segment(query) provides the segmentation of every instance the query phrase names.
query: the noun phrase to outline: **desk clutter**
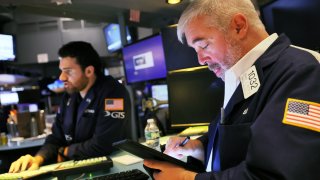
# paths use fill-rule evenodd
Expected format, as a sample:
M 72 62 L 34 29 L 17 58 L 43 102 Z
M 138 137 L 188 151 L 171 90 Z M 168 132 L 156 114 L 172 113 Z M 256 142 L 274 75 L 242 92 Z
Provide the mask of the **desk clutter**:
M 57 179 L 65 179 L 66 177 L 67 176 L 75 174 L 80 174 L 88 172 L 97 171 L 108 171 L 112 166 L 113 168 L 113 161 L 108 157 L 102 156 L 104 157 L 91 158 L 83 160 L 73 160 L 55 164 L 44 166 L 37 170 L 29 171 L 25 171 L 17 173 L 8 173 L 0 174 L 0 180 L 2 180 L 7 179 L 5 180 L 14 179 L 26 179 L 38 177 L 37 178 L 48 176 L 46 177 L 54 176 L 59 178 Z

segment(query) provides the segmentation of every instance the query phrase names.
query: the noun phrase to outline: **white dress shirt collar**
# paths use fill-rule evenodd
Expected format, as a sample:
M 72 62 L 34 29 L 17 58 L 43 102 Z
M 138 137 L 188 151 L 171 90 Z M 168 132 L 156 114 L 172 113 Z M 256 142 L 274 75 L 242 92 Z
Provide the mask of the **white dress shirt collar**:
M 225 90 L 224 103 L 223 107 L 225 108 L 231 97 L 240 83 L 240 75 L 247 71 L 255 62 L 269 47 L 278 37 L 279 36 L 275 33 L 274 33 L 261 42 L 251 50 L 244 56 L 233 66 L 228 70 L 225 73 Z

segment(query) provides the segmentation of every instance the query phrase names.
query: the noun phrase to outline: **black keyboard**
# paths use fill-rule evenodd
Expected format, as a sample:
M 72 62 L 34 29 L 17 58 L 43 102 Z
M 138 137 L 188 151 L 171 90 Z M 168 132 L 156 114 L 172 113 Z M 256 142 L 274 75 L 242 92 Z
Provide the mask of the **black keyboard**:
M 138 169 L 132 169 L 132 170 L 120 172 L 119 173 L 109 174 L 92 178 L 92 179 L 90 177 L 90 180 L 146 180 L 149 179 L 149 176 L 145 173 Z

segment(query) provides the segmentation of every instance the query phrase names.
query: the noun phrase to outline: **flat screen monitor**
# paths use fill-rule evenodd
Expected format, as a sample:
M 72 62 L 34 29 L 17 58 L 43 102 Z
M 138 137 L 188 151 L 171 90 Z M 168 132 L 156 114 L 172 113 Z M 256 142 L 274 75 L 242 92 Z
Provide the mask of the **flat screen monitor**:
M 19 97 L 17 92 L 1 92 L 0 95 L 0 101 L 1 105 L 7 105 L 18 104 L 19 102 Z
M 119 24 L 115 24 L 111 23 L 104 27 L 103 32 L 104 30 L 105 39 L 107 44 L 107 48 L 109 52 L 114 52 L 122 48 L 123 44 L 122 46 L 121 37 L 120 28 Z M 126 29 L 126 38 L 128 43 L 130 43 L 132 42 L 132 38 L 129 32 L 129 30 L 127 26 Z
M 15 43 L 14 36 L 12 35 L 4 34 L 0 34 L 0 61 L 14 61 L 16 57 L 15 50 Z
M 200 66 L 202 67 L 197 67 L 178 70 L 172 71 L 169 72 L 167 78 L 168 87 L 169 103 L 169 117 L 172 128 L 177 127 L 185 127 L 194 126 L 207 125 L 218 115 L 223 104 L 224 92 L 224 85 L 222 80 L 216 77 L 214 73 L 208 70 L 207 66 Z
M 140 41 L 136 43 L 126 46 L 122 50 L 123 53 L 124 65 L 127 83 L 132 83 L 151 80 L 161 79 L 166 77 L 167 72 L 166 68 L 165 59 L 161 35 L 156 35 Z
M 168 101 L 168 89 L 167 84 L 156 84 L 151 86 L 151 92 L 152 98 L 159 100 L 165 102 L 163 101 Z M 168 107 L 168 104 L 163 104 L 159 106 L 160 108 L 167 107 Z
M 38 88 L 34 88 L 36 89 L 26 89 L 22 91 L 18 91 L 19 101 L 19 103 L 27 103 L 25 104 L 34 103 L 39 103 L 41 99 L 41 90 Z

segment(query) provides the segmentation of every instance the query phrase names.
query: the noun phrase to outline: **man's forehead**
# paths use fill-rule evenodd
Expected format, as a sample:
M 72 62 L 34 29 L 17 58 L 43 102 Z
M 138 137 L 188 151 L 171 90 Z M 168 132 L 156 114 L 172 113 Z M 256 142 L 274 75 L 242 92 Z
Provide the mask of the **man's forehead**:
M 201 41 L 205 40 L 207 36 L 207 35 L 198 31 L 200 30 L 201 32 L 201 29 L 196 30 L 197 29 L 190 29 L 190 31 L 186 31 L 185 35 L 186 43 L 189 45 L 187 46 L 192 46 Z
M 71 69 L 77 66 L 79 66 L 75 58 L 69 57 L 63 57 L 65 58 L 61 58 L 59 63 L 59 67 L 62 69 Z

